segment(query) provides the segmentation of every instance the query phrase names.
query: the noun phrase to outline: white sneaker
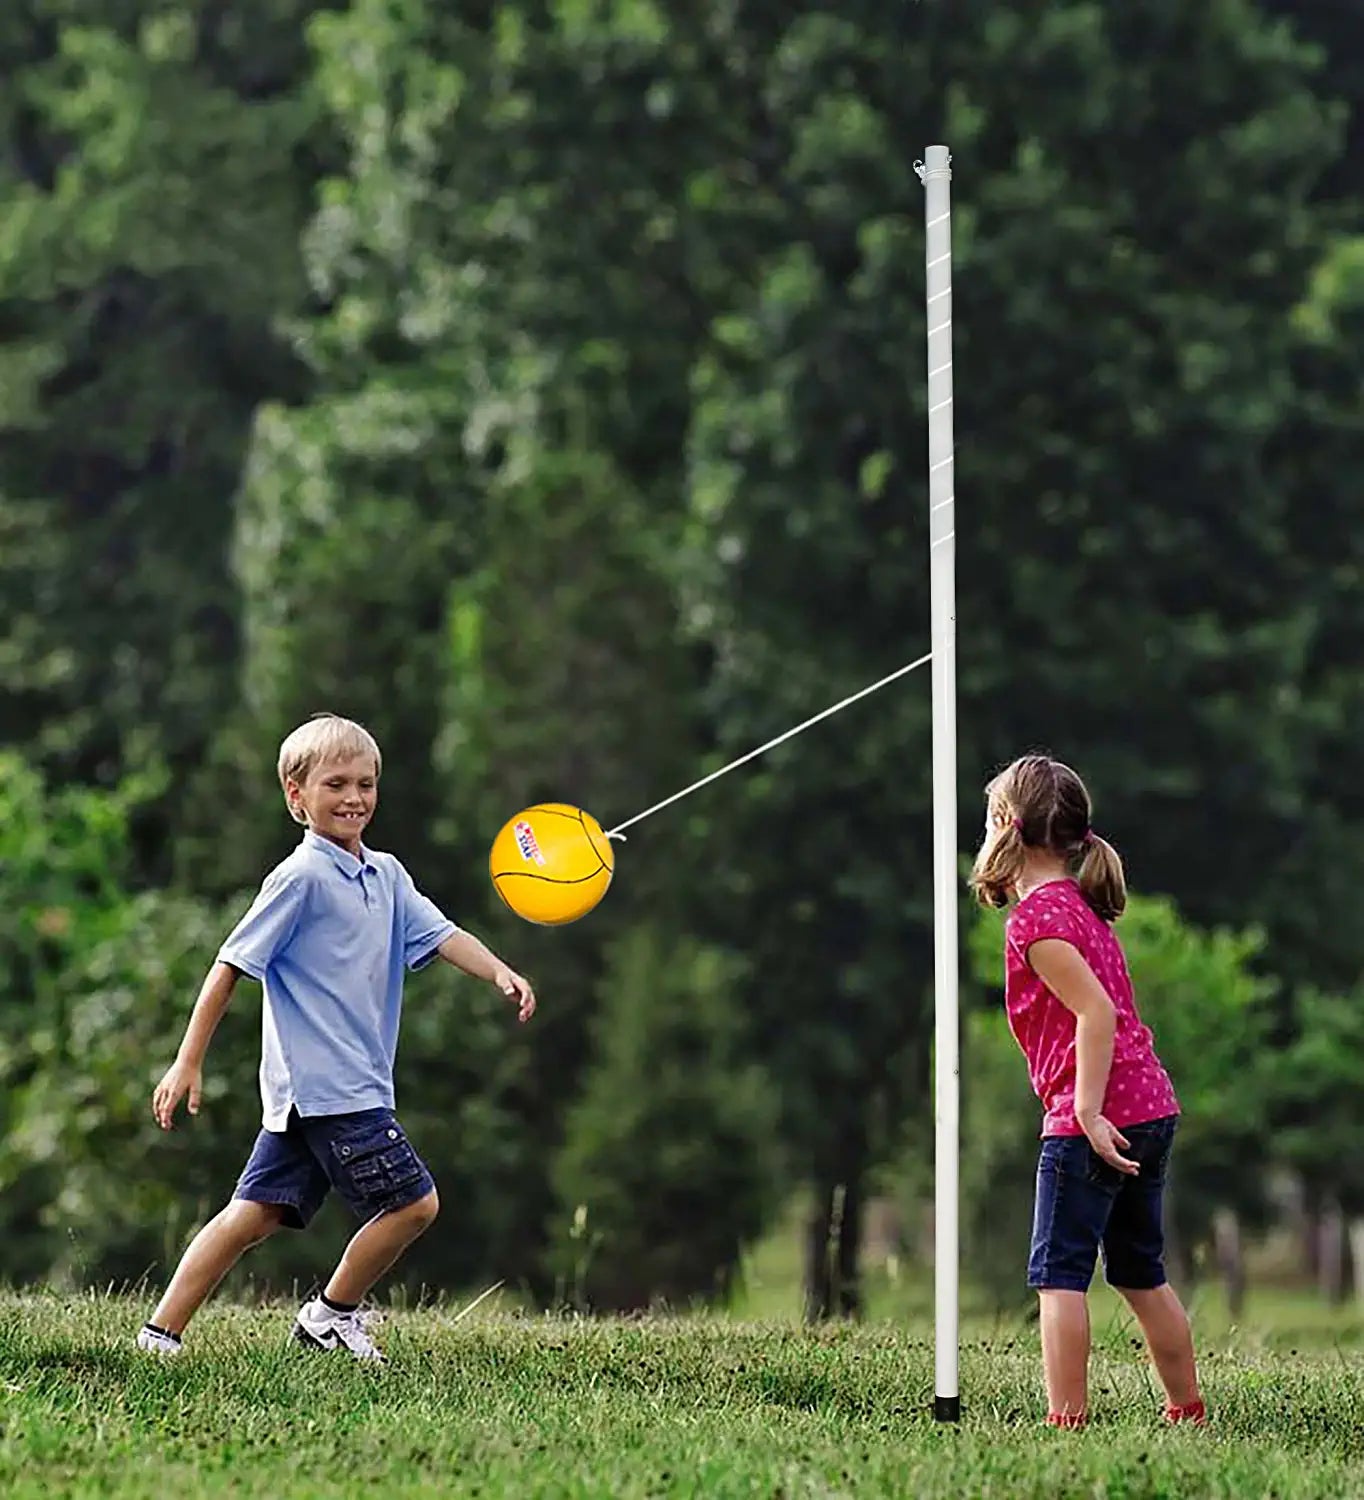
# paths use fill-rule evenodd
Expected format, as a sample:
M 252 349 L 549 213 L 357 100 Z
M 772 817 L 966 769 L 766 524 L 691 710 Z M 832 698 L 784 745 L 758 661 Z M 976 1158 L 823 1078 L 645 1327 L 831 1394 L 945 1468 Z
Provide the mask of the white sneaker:
M 326 1351 L 346 1349 L 355 1359 L 383 1364 L 385 1357 L 369 1336 L 365 1326 L 371 1319 L 358 1310 L 343 1313 L 337 1312 L 326 1306 L 318 1297 L 300 1308 L 293 1330 L 293 1339 L 307 1347 Z
M 180 1356 L 183 1352 L 182 1342 L 179 1337 L 144 1324 L 138 1333 L 136 1342 L 139 1349 L 161 1357 L 171 1358 Z

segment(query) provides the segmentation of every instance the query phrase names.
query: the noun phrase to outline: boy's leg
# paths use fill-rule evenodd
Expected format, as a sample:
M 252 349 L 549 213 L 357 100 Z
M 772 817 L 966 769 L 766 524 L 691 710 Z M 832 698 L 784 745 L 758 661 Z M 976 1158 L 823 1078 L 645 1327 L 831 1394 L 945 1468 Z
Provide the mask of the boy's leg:
M 283 1132 L 261 1130 L 229 1204 L 199 1232 L 186 1251 L 148 1326 L 153 1334 L 170 1334 L 177 1340 L 194 1313 L 245 1251 L 282 1227 L 303 1228 L 321 1205 L 330 1185 L 312 1156 L 296 1116 L 292 1114 Z
M 1163 1193 L 1176 1123 L 1170 1119 L 1128 1128 L 1129 1149 L 1142 1164 L 1139 1176 L 1126 1178 L 1117 1197 L 1104 1241 L 1107 1280 L 1131 1306 L 1141 1326 L 1168 1402 L 1167 1415 L 1175 1419 L 1203 1420 L 1204 1410 L 1198 1385 L 1192 1337 L 1187 1315 L 1175 1291 L 1168 1285 L 1164 1266 Z
M 194 1313 L 246 1250 L 272 1235 L 281 1225 L 286 1210 L 282 1205 L 233 1200 L 200 1230 L 184 1254 L 150 1321 L 158 1329 L 177 1336 L 181 1335 Z
M 391 1110 L 380 1108 L 339 1116 L 320 1117 L 303 1121 L 314 1158 L 364 1225 L 352 1239 L 321 1296 L 303 1305 L 295 1326 L 295 1338 L 310 1347 L 328 1349 L 344 1348 L 361 1360 L 383 1360 L 355 1310 L 372 1287 L 437 1216 L 439 1201 L 431 1174 L 411 1146 Z
M 425 1196 L 400 1209 L 381 1213 L 362 1226 L 349 1243 L 323 1293 L 329 1302 L 341 1305 L 358 1305 L 384 1273 L 392 1267 L 411 1243 L 434 1223 L 440 1203 L 433 1187 Z

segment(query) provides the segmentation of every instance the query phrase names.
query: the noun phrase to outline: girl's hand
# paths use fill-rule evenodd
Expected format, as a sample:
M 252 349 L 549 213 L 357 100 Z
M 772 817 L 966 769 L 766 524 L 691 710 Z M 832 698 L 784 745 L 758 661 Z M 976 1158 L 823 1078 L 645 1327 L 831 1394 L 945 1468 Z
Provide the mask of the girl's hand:
M 1092 1148 L 1106 1163 L 1127 1175 L 1137 1175 L 1140 1170 L 1139 1164 L 1121 1155 L 1120 1148 L 1127 1149 L 1131 1143 L 1101 1114 L 1096 1114 L 1087 1118 L 1076 1116 Z
M 498 964 L 494 973 L 493 982 L 509 1000 L 518 1005 L 518 1021 L 524 1024 L 532 1017 L 536 1009 L 536 1000 L 532 987 L 526 979 L 504 965 Z
M 201 1100 L 202 1088 L 202 1068 L 176 1060 L 167 1071 L 154 1091 L 152 1103 L 153 1115 L 163 1131 L 171 1129 L 176 1108 L 181 1098 L 188 1092 L 188 1113 L 197 1116 Z

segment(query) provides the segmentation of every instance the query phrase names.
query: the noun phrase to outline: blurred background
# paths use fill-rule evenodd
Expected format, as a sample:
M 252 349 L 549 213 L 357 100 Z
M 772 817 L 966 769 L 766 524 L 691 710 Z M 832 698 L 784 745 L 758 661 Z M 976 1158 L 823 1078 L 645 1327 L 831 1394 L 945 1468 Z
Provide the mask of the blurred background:
M 398 1069 L 399 1109 L 441 1184 L 444 1216 L 403 1265 L 407 1293 L 459 1293 L 500 1279 L 529 1305 L 625 1310 L 700 1302 L 819 1318 L 914 1304 L 931 1250 L 930 702 L 926 673 L 909 677 L 632 830 L 606 902 L 574 928 L 534 929 L 502 910 L 487 881 L 486 849 L 506 817 L 541 798 L 575 802 L 611 826 L 928 649 L 921 151 L 941 140 L 954 152 L 961 853 L 971 855 L 988 774 L 1024 749 L 1047 748 L 1081 769 L 1137 895 L 1121 927 L 1145 1011 L 1186 1106 L 1170 1225 L 1180 1284 L 1222 1284 L 1229 1303 L 1285 1288 L 1329 1310 L 1364 1296 L 1364 649 L 1364 74 L 1354 0 L 840 0 L 546 0 L 8 0 L 0 24 L 0 1276 L 15 1284 L 160 1283 L 191 1232 L 227 1198 L 258 1124 L 259 991 L 244 983 L 210 1053 L 202 1115 L 163 1138 L 148 1105 L 220 939 L 295 836 L 273 775 L 280 737 L 321 708 L 364 720 L 387 753 L 374 845 L 398 852 L 424 890 L 535 980 L 542 1013 L 522 1032 L 495 995 L 443 968 L 410 983 Z M 999 1006 L 1000 919 L 963 908 L 963 1259 L 970 1300 L 988 1308 L 1021 1302 L 1038 1113 Z M 232 1283 L 240 1291 L 304 1281 L 333 1261 L 347 1222 L 333 1206 L 317 1231 L 257 1250 Z

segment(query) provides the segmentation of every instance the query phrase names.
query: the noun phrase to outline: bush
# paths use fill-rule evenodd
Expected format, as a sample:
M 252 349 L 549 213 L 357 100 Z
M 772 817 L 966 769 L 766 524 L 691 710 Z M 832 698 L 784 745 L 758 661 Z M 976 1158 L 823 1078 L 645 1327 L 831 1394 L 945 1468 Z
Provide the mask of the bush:
M 184 896 L 159 892 L 133 894 L 126 889 L 130 816 L 156 783 L 135 780 L 114 791 L 73 788 L 51 792 L 23 761 L 0 756 L 0 981 L 6 997 L 0 1022 L 0 1231 L 5 1276 L 110 1279 L 132 1278 L 177 1249 L 179 1234 L 199 1199 L 228 1195 L 242 1142 L 201 1119 L 192 1142 L 180 1132 L 165 1140 L 150 1118 L 150 1091 L 177 1047 L 188 1010 L 224 927 L 222 913 Z M 208 1119 L 225 1114 L 221 1101 L 254 1090 L 256 1029 L 228 1027 L 205 1093 Z
M 567 1121 L 565 1142 L 556 1166 L 557 1221 L 551 1236 L 558 1282 L 568 1300 L 600 1310 L 630 1310 L 724 1294 L 728 1290 L 744 1243 L 760 1229 L 771 1206 L 778 1175 L 776 1157 L 777 1108 L 769 1080 L 744 1054 L 744 1020 L 732 997 L 740 992 L 738 964 L 722 952 L 689 940 L 670 940 L 649 929 L 638 929 L 618 941 L 608 954 L 594 1060 Z
M 1168 1218 L 1172 1232 L 1188 1254 L 1209 1238 L 1216 1209 L 1226 1206 L 1251 1217 L 1263 1212 L 1272 1096 L 1267 1047 L 1276 984 L 1253 971 L 1262 940 L 1257 932 L 1204 931 L 1188 925 L 1168 898 L 1133 897 L 1117 928 L 1133 979 L 1139 1013 L 1154 1033 L 1157 1052 L 1171 1074 L 1183 1113 L 1175 1150 Z M 1003 1301 L 1011 1300 L 1007 1288 L 1021 1288 L 1028 1243 L 1039 1109 L 1029 1090 L 1025 1065 L 1000 1010 L 967 1016 L 964 1027 L 962 1183 L 965 1259 L 974 1278 Z M 1003 983 L 1002 922 L 997 913 L 982 911 L 968 935 L 973 969 L 978 980 L 998 992 Z M 1001 1264 L 995 1248 L 1003 1241 L 1009 1248 Z

